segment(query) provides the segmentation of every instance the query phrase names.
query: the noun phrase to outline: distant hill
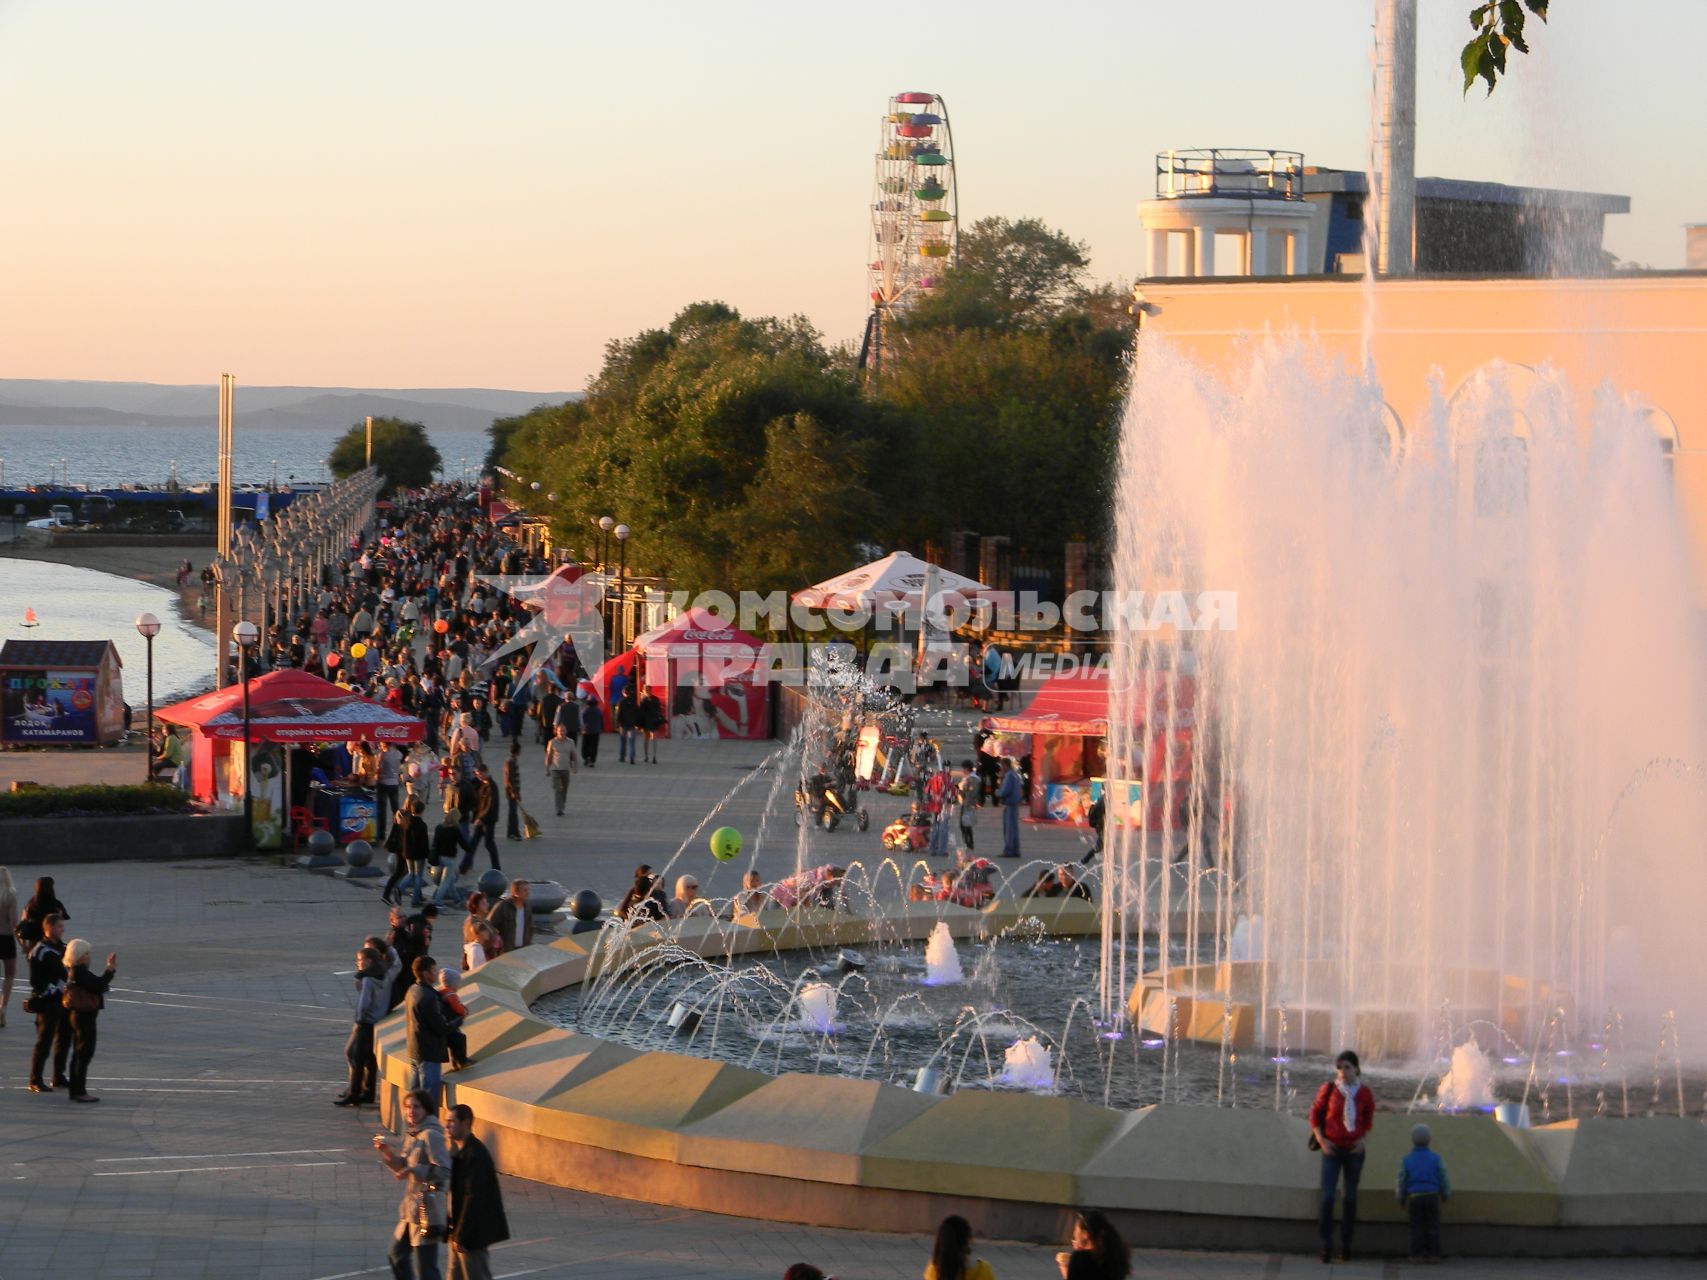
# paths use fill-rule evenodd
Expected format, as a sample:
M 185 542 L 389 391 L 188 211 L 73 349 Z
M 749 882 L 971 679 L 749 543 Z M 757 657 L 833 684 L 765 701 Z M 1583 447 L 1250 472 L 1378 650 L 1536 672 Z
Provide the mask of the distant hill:
M 479 388 L 376 389 L 299 387 L 246 387 L 238 383 L 235 413 L 242 424 L 259 428 L 343 428 L 369 414 L 421 422 L 430 429 L 485 429 L 495 418 L 519 415 L 541 404 L 557 404 L 580 398 L 580 392 L 534 392 Z M 175 385 L 123 382 L 0 379 L 0 426 L 76 427 L 81 426 L 188 426 L 215 422 L 218 414 L 218 388 L 213 385 Z

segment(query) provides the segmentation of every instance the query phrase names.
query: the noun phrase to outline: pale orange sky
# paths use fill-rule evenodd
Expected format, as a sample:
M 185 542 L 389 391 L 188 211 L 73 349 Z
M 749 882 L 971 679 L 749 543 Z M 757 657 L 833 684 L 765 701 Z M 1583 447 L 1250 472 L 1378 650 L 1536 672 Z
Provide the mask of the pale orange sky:
M 856 338 L 864 317 L 867 216 L 878 118 L 891 92 L 920 88 L 945 95 L 953 122 L 963 218 L 1036 215 L 1091 243 L 1099 277 L 1131 277 L 1140 265 L 1135 202 L 1151 193 L 1153 153 L 1166 147 L 1217 145 L 1302 149 L 1309 162 L 1356 168 L 1367 158 L 1370 6 L 1361 0 L 1223 0 L 1206 23 L 1204 6 L 1137 0 L 1062 4 L 813 5 L 756 3 L 599 6 L 520 0 L 500 5 L 302 0 L 290 6 L 6 0 L 0 4 L 0 280 L 0 376 L 211 382 L 222 369 L 256 384 L 580 386 L 598 366 L 605 342 L 663 322 L 688 301 L 717 296 L 752 314 L 804 312 L 835 342 Z M 1560 6 L 1493 101 L 1459 96 L 1455 51 L 1467 34 L 1462 0 L 1422 0 L 1419 173 L 1616 191 L 1634 197 L 1633 214 L 1609 222 L 1609 248 L 1657 267 L 1682 265 L 1682 222 L 1707 219 L 1707 178 L 1696 137 L 1707 96 L 1695 59 L 1707 42 L 1707 4 L 1665 0 Z

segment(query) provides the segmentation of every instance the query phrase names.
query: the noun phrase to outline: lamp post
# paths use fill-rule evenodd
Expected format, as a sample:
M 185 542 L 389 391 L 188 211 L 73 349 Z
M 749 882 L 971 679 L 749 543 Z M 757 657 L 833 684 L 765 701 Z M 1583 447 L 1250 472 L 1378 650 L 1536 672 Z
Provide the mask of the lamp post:
M 146 668 L 147 708 L 147 733 L 145 751 L 145 782 L 152 782 L 153 672 L 152 644 L 162 625 L 159 619 L 150 612 L 142 612 L 135 620 L 136 631 L 145 639 L 147 658 Z
M 599 567 L 602 571 L 608 559 L 608 536 L 616 523 L 613 517 L 607 515 L 599 518 L 597 524 L 601 532 L 599 547 Z
M 625 604 L 626 543 L 632 532 L 627 524 L 619 524 L 612 530 L 619 543 L 619 570 L 616 606 L 617 614 L 617 643 L 619 650 L 626 647 L 627 618 Z
M 239 648 L 239 678 L 242 688 L 244 733 L 243 754 L 244 765 L 243 778 L 244 791 L 243 806 L 246 831 L 252 831 L 252 780 L 250 772 L 252 759 L 250 736 L 250 703 L 248 667 L 249 652 L 258 640 L 259 632 L 255 624 L 245 619 L 233 626 L 233 638 Z

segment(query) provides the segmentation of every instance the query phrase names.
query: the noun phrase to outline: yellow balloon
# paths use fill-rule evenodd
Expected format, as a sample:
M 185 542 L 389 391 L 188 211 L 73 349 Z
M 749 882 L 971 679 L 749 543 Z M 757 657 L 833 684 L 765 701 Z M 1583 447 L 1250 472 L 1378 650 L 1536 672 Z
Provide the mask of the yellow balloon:
M 351 645 L 350 652 L 352 657 L 359 658 L 364 657 L 368 650 L 366 645 L 360 642 L 357 642 Z

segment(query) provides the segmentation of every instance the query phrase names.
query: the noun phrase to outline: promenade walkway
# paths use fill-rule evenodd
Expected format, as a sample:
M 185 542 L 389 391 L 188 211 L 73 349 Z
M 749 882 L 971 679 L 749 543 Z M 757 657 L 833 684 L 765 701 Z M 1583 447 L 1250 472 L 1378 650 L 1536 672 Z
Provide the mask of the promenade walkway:
M 25 893 L 31 876 L 53 869 L 72 916 L 70 933 L 121 959 L 90 1081 L 103 1104 L 82 1108 L 24 1091 L 30 1022 L 14 1006 L 0 1038 L 0 1268 L 2 1280 L 42 1277 L 327 1280 L 380 1275 L 399 1190 L 372 1157 L 373 1112 L 354 1115 L 329 1105 L 340 1086 L 352 991 L 347 973 L 357 938 L 384 925 L 375 880 L 353 884 L 283 868 L 277 859 L 134 864 L 121 861 L 55 869 L 28 865 L 28 850 L 3 849 Z M 504 1179 L 514 1241 L 493 1256 L 498 1276 L 761 1279 L 805 1259 L 846 1280 L 911 1280 L 928 1257 L 928 1240 L 736 1220 L 578 1193 Z M 528 844 L 499 843 L 507 869 L 597 889 L 611 901 L 642 858 L 661 866 L 707 810 L 772 749 L 770 744 L 666 744 L 658 767 L 617 765 L 613 753 L 575 781 L 569 819 L 552 818 L 531 741 L 527 787 L 547 834 Z M 1227 1277 L 1401 1274 L 1412 1269 L 1378 1261 L 1328 1269 L 1308 1257 L 1141 1252 L 1135 1259 L 1136 1276 Z M 1664 1280 L 1696 1275 L 1699 1263 L 1585 1261 L 1580 1263 L 1452 1262 L 1450 1272 L 1464 1277 L 1633 1276 Z M 0 756 L 0 773 L 18 777 L 127 768 L 136 758 L 115 752 Z M 981 1244 L 1001 1279 L 1055 1276 L 1054 1246 Z M 768 878 L 792 867 L 794 826 L 780 809 L 759 865 Z M 754 834 L 768 776 L 737 797 L 719 818 Z M 1027 829 L 1028 851 L 1068 855 L 1080 847 L 1073 833 Z M 699 838 L 684 863 L 716 894 L 738 873 L 726 867 L 716 877 Z M 877 854 L 875 829 L 820 837 L 846 857 Z

